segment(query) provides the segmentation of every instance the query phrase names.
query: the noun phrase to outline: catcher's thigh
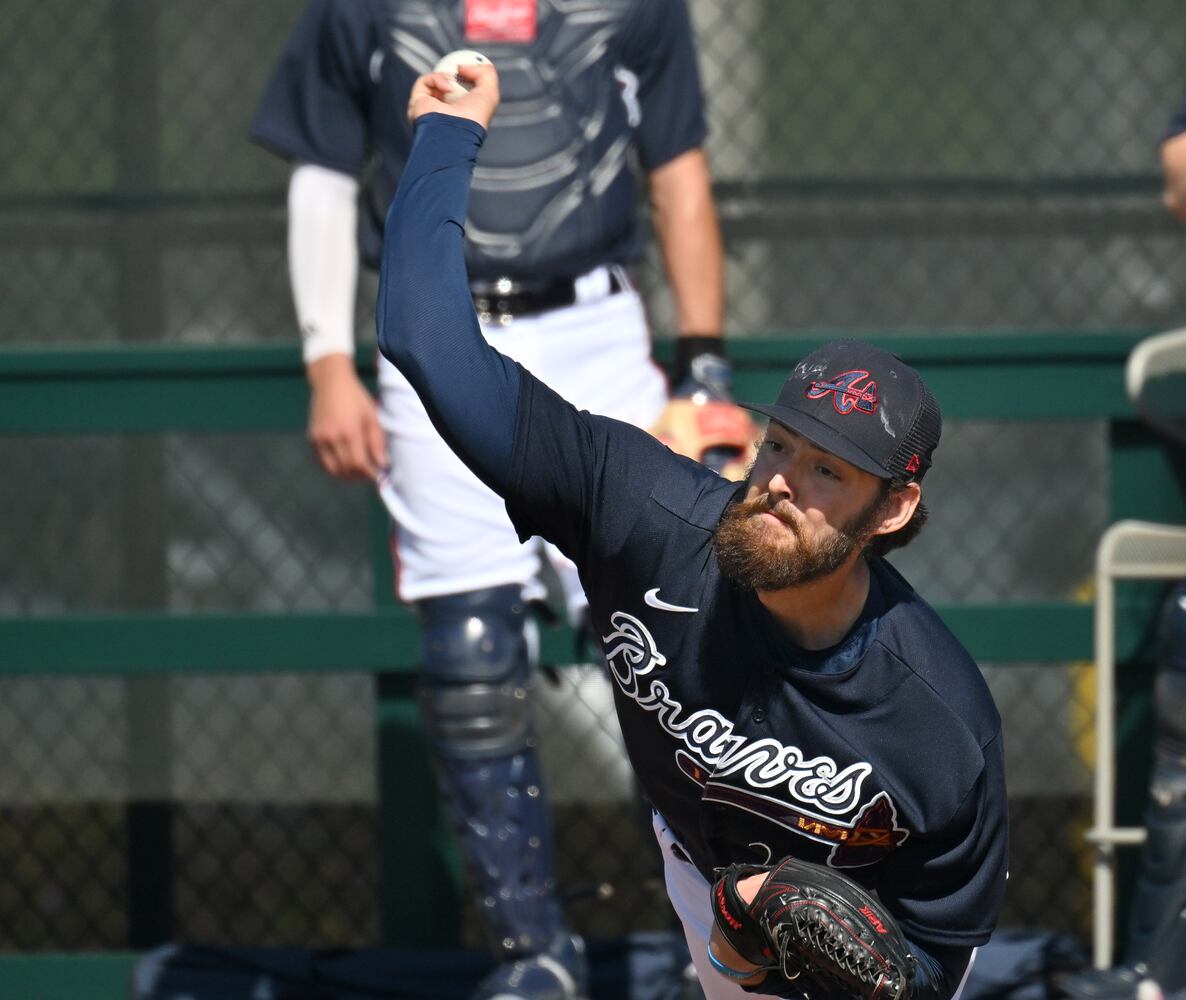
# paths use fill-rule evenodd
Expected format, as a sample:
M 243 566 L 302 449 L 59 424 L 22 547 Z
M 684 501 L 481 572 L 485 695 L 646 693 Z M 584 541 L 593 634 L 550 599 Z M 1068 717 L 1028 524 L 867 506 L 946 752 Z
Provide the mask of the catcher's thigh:
M 511 584 L 525 585 L 537 575 L 539 563 L 536 544 L 521 545 L 508 519 L 503 501 L 476 478 L 438 436 L 413 389 L 385 362 L 389 369 L 382 381 L 380 421 L 387 435 L 389 470 L 379 481 L 379 492 L 393 520 L 398 596 L 408 602 Z
M 478 481 L 439 438 L 413 389 L 392 365 L 380 358 L 380 420 L 388 438 L 390 472 L 380 484 L 380 493 L 395 522 L 399 596 L 406 601 L 534 580 L 539 568 L 537 545 L 521 545 L 507 518 L 503 501 Z M 492 346 L 516 360 L 576 406 L 647 427 L 666 403 L 666 381 L 650 358 L 650 341 L 641 302 L 634 291 L 626 291 L 536 316 L 516 319 L 507 327 L 485 324 L 482 331 Z

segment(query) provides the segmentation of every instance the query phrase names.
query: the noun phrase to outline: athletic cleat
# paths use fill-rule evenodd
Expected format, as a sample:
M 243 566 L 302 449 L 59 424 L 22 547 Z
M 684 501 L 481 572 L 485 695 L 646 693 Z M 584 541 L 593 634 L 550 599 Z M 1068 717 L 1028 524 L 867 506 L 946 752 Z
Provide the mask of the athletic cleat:
M 544 952 L 501 964 L 484 978 L 470 1000 L 583 1000 L 587 996 L 588 973 L 584 942 L 577 934 L 561 933 L 556 936 Z

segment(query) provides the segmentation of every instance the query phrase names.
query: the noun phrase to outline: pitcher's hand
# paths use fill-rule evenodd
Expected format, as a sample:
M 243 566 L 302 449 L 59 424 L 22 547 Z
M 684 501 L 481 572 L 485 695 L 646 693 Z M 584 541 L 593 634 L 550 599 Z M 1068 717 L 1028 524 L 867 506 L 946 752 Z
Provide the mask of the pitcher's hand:
M 471 89 L 463 96 L 453 96 L 447 103 L 444 98 L 453 90 L 451 78 L 447 73 L 430 73 L 420 76 L 413 85 L 408 106 L 409 121 L 414 124 L 421 116 L 434 112 L 467 119 L 487 128 L 499 104 L 499 88 L 497 72 L 492 64 L 459 65 L 457 74 L 471 85 Z

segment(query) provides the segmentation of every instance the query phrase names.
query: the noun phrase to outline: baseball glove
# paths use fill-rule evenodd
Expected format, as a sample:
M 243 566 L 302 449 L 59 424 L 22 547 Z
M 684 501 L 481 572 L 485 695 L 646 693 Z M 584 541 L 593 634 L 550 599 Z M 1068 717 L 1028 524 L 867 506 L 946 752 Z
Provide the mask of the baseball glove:
M 915 964 L 898 924 L 876 897 L 847 877 L 831 869 L 789 857 L 774 866 L 736 865 L 718 870 L 712 893 L 715 924 L 725 939 L 745 960 L 792 980 L 805 977 L 794 985 L 806 995 L 846 994 L 861 1000 L 899 1000 L 909 996 Z M 769 872 L 751 903 L 745 904 L 736 887 L 741 879 Z M 747 989 L 759 993 L 771 987 L 765 983 Z
M 755 441 L 759 433 L 748 412 L 733 403 L 713 400 L 697 401 L 686 397 L 671 399 L 649 432 L 677 453 L 695 459 L 728 479 L 740 481 L 755 454 Z

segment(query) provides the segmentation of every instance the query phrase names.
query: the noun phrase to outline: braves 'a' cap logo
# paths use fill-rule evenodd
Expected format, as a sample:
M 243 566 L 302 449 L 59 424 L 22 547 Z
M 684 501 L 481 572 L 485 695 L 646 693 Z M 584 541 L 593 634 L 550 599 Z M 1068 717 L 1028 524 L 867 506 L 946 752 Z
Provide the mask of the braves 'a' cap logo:
M 855 410 L 869 414 L 875 413 L 879 402 L 877 382 L 870 378 L 870 372 L 863 370 L 849 370 L 829 381 L 812 381 L 805 394 L 808 399 L 820 399 L 828 393 L 833 393 L 833 405 L 838 413 L 847 414 Z

